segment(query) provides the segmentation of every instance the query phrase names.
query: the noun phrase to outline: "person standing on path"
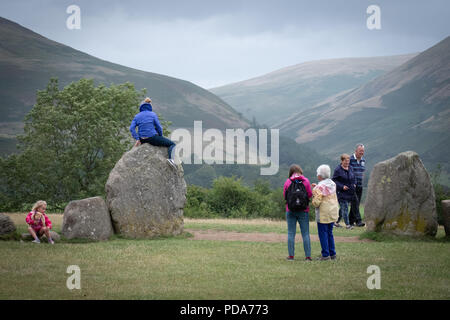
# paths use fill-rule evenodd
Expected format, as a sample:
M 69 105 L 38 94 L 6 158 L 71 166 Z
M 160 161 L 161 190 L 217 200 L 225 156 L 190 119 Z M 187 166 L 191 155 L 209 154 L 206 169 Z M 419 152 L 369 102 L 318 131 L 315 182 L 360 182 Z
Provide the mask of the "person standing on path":
M 365 149 L 363 144 L 360 143 L 356 145 L 355 152 L 350 158 L 350 164 L 349 164 L 352 169 L 356 179 L 356 186 L 355 191 L 356 195 L 351 202 L 351 207 L 349 217 L 349 221 L 350 225 L 356 224 L 357 227 L 363 227 L 366 225 L 362 221 L 359 208 L 360 206 L 363 189 L 363 183 L 364 173 L 366 169 L 366 161 L 364 157 Z

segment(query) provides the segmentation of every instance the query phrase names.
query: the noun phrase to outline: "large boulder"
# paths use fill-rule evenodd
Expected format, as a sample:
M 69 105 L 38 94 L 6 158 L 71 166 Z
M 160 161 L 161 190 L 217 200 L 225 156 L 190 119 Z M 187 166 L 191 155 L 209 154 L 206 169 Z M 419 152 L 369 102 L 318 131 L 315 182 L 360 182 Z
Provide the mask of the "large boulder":
M 364 213 L 368 231 L 385 231 L 393 234 L 418 236 L 423 235 L 435 236 L 438 228 L 434 191 L 430 177 L 417 153 L 410 151 L 398 154 L 396 157 L 376 164 L 371 173 L 369 181 Z
M 17 230 L 13 222 L 10 218 L 10 217 L 5 214 L 1 213 L 0 214 L 0 236 L 5 235 L 7 235 Z
M 70 239 L 77 238 L 95 240 L 107 240 L 113 233 L 113 229 L 109 212 L 105 202 L 101 197 L 94 197 L 90 198 L 71 201 L 66 207 L 64 211 L 62 230 L 62 234 L 65 238 Z
M 126 152 L 111 171 L 105 187 L 107 204 L 110 211 L 115 231 L 128 237 L 135 238 L 151 238 L 161 236 L 177 235 L 183 233 L 183 210 L 186 200 L 186 186 L 182 165 L 178 165 L 174 169 L 167 160 L 167 148 L 153 146 L 149 144 L 143 144 Z

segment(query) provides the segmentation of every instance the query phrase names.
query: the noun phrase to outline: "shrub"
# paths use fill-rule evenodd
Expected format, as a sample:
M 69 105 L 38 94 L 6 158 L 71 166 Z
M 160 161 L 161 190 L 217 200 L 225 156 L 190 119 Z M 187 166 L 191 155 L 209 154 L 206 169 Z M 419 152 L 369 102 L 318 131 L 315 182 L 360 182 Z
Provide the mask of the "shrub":
M 221 216 L 226 217 L 230 217 L 232 213 L 236 218 L 236 212 L 241 210 L 248 205 L 251 207 L 251 194 L 250 189 L 242 185 L 242 179 L 238 179 L 234 176 L 230 177 L 220 177 L 213 182 L 213 186 L 209 193 L 209 196 L 207 202 L 212 211 L 217 213 Z
M 199 186 L 193 185 L 189 185 L 187 188 L 187 201 L 184 210 L 184 216 L 192 218 L 211 218 L 215 216 L 210 210 L 206 202 L 208 195 L 209 190 L 205 188 Z
M 242 178 L 231 177 L 220 177 L 214 180 L 212 189 L 208 189 L 193 185 L 188 186 L 187 197 L 187 203 L 185 209 L 185 216 L 190 217 L 207 217 L 244 218 L 255 218 L 284 219 L 284 201 L 281 188 L 272 190 L 268 182 L 260 180 L 256 182 L 254 188 L 251 188 L 242 184 Z

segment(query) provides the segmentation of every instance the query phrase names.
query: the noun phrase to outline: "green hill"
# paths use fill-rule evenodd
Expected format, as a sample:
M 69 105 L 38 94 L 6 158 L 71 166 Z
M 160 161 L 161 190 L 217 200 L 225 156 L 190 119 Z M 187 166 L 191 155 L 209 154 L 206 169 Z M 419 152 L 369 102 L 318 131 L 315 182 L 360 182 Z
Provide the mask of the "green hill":
M 300 113 L 296 114 L 279 126 L 282 133 L 293 136 L 298 143 L 303 143 L 325 155 L 334 158 L 342 152 L 351 152 L 357 142 L 363 142 L 366 146 L 369 169 L 377 162 L 384 160 L 404 151 L 411 150 L 418 152 L 428 170 L 433 170 L 440 163 L 447 178 L 450 171 L 450 148 L 450 60 L 450 36 L 439 43 L 391 71 L 353 90 L 341 94 L 323 103 L 319 103 Z
M 154 73 L 146 72 L 111 63 L 94 57 L 46 38 L 7 19 L 0 18 L 0 155 L 5 155 L 15 151 L 15 136 L 22 132 L 24 115 L 34 106 L 37 91 L 45 88 L 50 78 L 54 76 L 58 77 L 60 85 L 64 86 L 81 78 L 93 78 L 96 82 L 105 84 L 131 82 L 138 88 L 147 88 L 147 94 L 152 98 L 155 110 L 167 120 L 173 121 L 172 128 L 192 128 L 194 120 L 202 120 L 203 129 L 216 128 L 223 130 L 227 128 L 248 128 L 250 125 L 247 120 L 216 95 L 189 82 Z M 316 152 L 309 148 L 299 146 L 291 139 L 280 137 L 280 169 L 277 176 L 261 176 L 259 167 L 244 165 L 184 165 L 188 183 L 210 186 L 213 177 L 235 175 L 243 178 L 244 183 L 250 185 L 260 177 L 269 180 L 274 187 L 285 181 L 288 166 L 293 163 L 300 163 L 308 175 L 314 176 L 316 167 L 327 160 Z
M 348 58 L 313 61 L 287 67 L 262 76 L 209 90 L 220 97 L 249 119 L 254 119 L 260 123 L 264 123 L 272 127 L 276 127 L 294 113 L 298 113 L 311 106 L 344 91 L 355 88 L 400 65 L 413 57 L 415 55 L 402 55 L 398 56 L 359 58 Z
M 173 127 L 193 127 L 193 120 L 202 120 L 204 128 L 231 128 L 240 127 L 245 128 L 249 126 L 248 122 L 225 102 L 210 92 L 189 82 L 159 74 L 137 70 L 102 60 L 46 38 L 9 20 L 0 17 L 0 149 L 0 154 L 5 154 L 14 150 L 14 136 L 21 132 L 23 127 L 22 121 L 25 115 L 34 105 L 37 90 L 45 88 L 50 78 L 54 76 L 58 77 L 60 85 L 64 86 L 81 78 L 93 78 L 96 83 L 115 84 L 130 82 L 134 84 L 137 89 L 146 88 L 148 96 L 152 97 L 155 110 L 165 118 L 173 122 Z

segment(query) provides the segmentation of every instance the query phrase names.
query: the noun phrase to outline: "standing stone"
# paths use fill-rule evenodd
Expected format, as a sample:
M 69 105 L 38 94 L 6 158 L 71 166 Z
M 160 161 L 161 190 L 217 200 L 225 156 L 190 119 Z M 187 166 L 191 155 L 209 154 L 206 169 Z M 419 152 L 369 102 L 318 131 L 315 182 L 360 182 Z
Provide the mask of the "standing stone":
M 396 157 L 376 164 L 371 173 L 368 186 L 367 197 L 365 204 L 365 218 L 368 231 L 384 231 L 400 235 L 410 235 L 415 236 L 426 235 L 435 236 L 438 228 L 434 191 L 430 177 L 417 153 L 410 151 L 398 154 Z
M 113 169 L 110 174 L 105 187 L 106 191 L 106 199 L 111 215 L 115 231 L 128 237 L 137 238 L 151 238 L 160 236 L 175 235 L 181 234 L 183 230 L 183 210 L 186 200 L 186 184 L 183 177 L 184 173 L 181 164 L 175 168 L 171 167 L 167 160 L 167 148 L 153 146 L 149 144 L 144 144 L 133 148 L 122 156 Z
M 5 214 L 1 213 L 0 214 L 0 236 L 9 234 L 17 230 L 13 222 L 10 218 L 10 217 Z
M 96 240 L 107 240 L 113 233 L 113 229 L 109 212 L 105 202 L 101 197 L 93 197 L 85 199 L 72 201 L 66 206 L 64 212 L 62 230 L 62 235 L 68 239 L 78 238 Z
M 449 237 L 450 237 L 450 200 L 443 200 L 441 201 L 442 207 L 442 216 L 445 232 L 446 236 Z

